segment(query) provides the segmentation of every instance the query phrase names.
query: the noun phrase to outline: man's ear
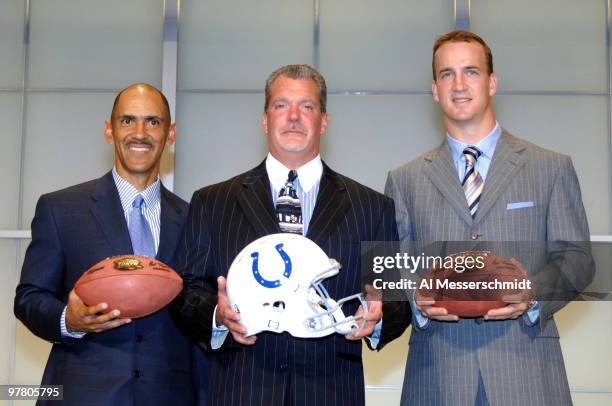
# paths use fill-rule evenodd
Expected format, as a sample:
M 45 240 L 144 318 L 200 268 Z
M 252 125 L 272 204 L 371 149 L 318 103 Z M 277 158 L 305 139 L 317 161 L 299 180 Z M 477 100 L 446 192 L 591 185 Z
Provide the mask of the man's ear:
M 104 137 L 107 143 L 110 144 L 114 144 L 112 125 L 107 119 L 104 124 Z
M 432 80 L 432 86 L 431 84 L 432 93 L 432 97 L 435 102 L 439 102 L 439 97 L 438 92 L 437 85 L 435 80 Z
M 321 135 L 323 135 L 326 131 L 327 127 L 329 123 L 329 116 L 327 113 L 323 113 L 322 115 L 321 122 Z
M 168 134 L 168 136 L 166 140 L 166 145 L 170 146 L 175 142 L 177 133 L 176 127 L 176 123 L 171 123 L 169 127 Z
M 265 111 L 262 115 L 262 126 L 263 130 L 266 135 L 268 134 L 268 130 L 267 115 Z
M 496 94 L 498 86 L 498 79 L 495 73 L 491 73 L 489 80 L 489 94 L 490 96 L 494 96 Z

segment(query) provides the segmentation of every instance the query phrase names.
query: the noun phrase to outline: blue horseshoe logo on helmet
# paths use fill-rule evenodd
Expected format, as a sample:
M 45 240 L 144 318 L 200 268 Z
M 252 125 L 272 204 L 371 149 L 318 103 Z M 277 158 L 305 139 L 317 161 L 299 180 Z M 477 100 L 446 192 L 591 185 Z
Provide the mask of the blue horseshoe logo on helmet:
M 264 278 L 260 273 L 258 267 L 259 252 L 256 251 L 251 254 L 252 259 L 253 257 L 252 269 L 253 275 L 259 284 L 267 288 L 275 288 L 281 285 L 280 279 L 274 280 L 268 280 Z M 290 257 L 284 252 L 282 243 L 280 243 L 275 246 L 275 248 L 283 260 L 285 265 L 285 268 L 283 274 L 286 278 L 290 277 L 292 270 L 292 265 Z

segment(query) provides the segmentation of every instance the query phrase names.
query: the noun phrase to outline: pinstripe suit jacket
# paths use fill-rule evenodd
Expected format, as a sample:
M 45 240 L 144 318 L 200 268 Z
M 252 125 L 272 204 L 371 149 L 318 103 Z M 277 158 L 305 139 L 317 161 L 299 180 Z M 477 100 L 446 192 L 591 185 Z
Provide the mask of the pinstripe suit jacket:
M 221 349 L 213 354 L 209 386 L 209 405 L 364 405 L 364 384 L 361 357 L 361 342 L 349 341 L 337 334 L 317 339 L 297 339 L 286 333 L 279 334 L 264 332 L 259 334 L 254 346 L 243 346 L 235 342 L 229 334 Z M 221 183 L 198 190 L 193 195 L 184 236 L 177 254 L 178 267 L 184 279 L 184 289 L 173 307 L 173 315 L 184 332 L 204 347 L 210 347 L 213 311 L 216 304 L 216 277 L 226 274 L 234 258 L 249 243 L 262 236 L 279 232 L 272 201 L 269 179 L 264 162 L 254 169 Z M 319 192 L 307 236 L 320 246 L 327 255 L 338 260 L 343 265 L 339 274 L 324 284 L 333 298 L 343 297 L 361 290 L 360 241 L 397 239 L 393 203 L 390 199 L 335 172 L 324 164 Z M 349 314 L 357 310 L 355 306 L 347 310 Z
M 543 149 L 503 131 L 495 150 L 475 220 L 471 218 L 447 142 L 388 174 L 386 194 L 395 200 L 400 239 L 413 247 L 418 254 L 429 243 L 437 241 L 473 241 L 475 248 L 480 241 L 589 241 L 589 232 L 577 178 L 569 157 Z M 555 405 L 572 404 L 556 327 L 551 315 L 566 302 L 541 301 L 540 325 L 532 325 L 526 314 L 516 320 L 500 321 L 484 321 L 480 319 L 462 319 L 456 323 L 431 321 L 424 329 L 414 327 L 410 340 L 410 348 L 402 395 L 402 405 L 475 405 L 481 376 L 480 395 L 484 391 L 491 405 Z M 538 249 L 530 251 L 527 259 L 521 258 L 528 272 L 543 267 L 554 272 L 573 272 L 560 261 L 554 266 L 546 262 L 547 253 Z M 590 251 L 578 243 L 572 254 L 585 264 L 591 264 Z M 508 210 L 507 203 L 532 202 L 534 206 Z M 592 274 L 587 272 L 576 276 L 582 286 L 587 283 Z M 383 330 L 394 326 L 383 321 Z M 568 253 L 554 253 L 561 258 Z

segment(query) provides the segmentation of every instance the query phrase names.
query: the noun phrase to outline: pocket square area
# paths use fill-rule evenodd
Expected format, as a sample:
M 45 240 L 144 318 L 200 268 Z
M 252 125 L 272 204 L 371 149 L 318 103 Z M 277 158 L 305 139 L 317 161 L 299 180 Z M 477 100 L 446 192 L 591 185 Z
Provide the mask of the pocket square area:
M 507 206 L 507 210 L 511 210 L 525 208 L 533 207 L 534 206 L 534 202 L 532 201 L 525 201 L 527 202 L 522 202 L 508 203 Z

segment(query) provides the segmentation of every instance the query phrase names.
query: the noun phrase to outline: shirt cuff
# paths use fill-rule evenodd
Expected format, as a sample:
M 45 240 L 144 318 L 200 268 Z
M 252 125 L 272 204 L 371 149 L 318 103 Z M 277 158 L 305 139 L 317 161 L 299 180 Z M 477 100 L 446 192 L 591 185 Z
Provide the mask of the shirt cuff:
M 378 346 L 380 339 L 382 328 L 382 318 L 375 326 L 374 330 L 370 336 L 366 336 L 366 337 L 369 341 L 371 346 L 371 348 L 376 349 Z
M 526 312 L 529 319 L 529 320 L 533 326 L 534 325 L 538 322 L 540 315 L 540 306 L 539 302 L 536 301 L 534 305 Z
M 61 334 L 62 338 L 74 338 L 79 339 L 86 335 L 86 333 L 84 332 L 68 332 L 65 320 L 67 308 L 67 306 L 65 306 L 63 311 L 61 315 L 60 324 Z
M 229 330 L 225 326 L 216 324 L 216 312 L 217 308 L 216 305 L 213 312 L 212 325 L 211 345 L 211 349 L 215 350 L 220 348 L 223 344 L 228 334 Z
M 430 319 L 422 314 L 417 308 L 416 306 L 416 302 L 414 300 L 410 300 L 410 305 L 412 310 L 413 318 L 414 323 L 415 321 L 415 326 L 419 328 L 420 329 L 425 329 L 428 325 L 430 321 Z

